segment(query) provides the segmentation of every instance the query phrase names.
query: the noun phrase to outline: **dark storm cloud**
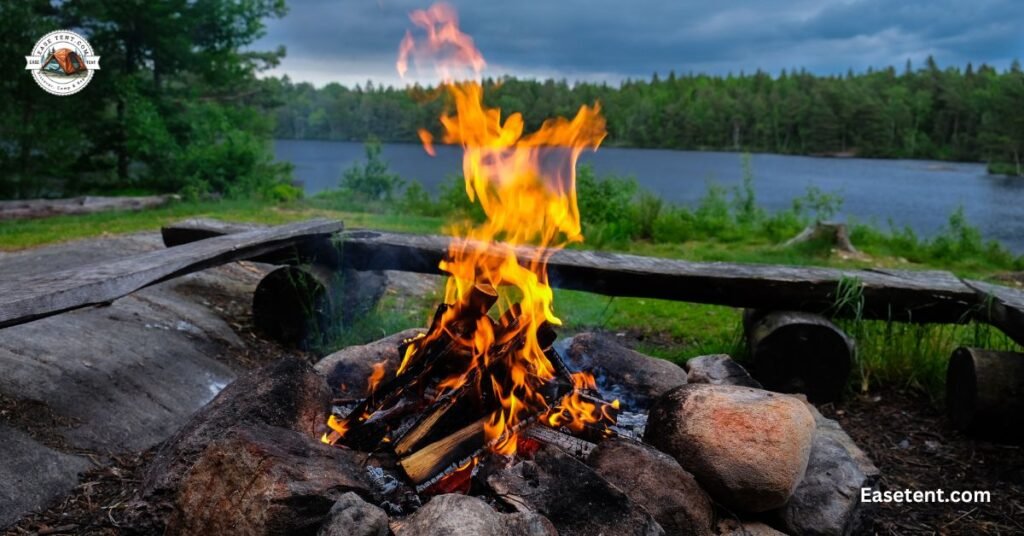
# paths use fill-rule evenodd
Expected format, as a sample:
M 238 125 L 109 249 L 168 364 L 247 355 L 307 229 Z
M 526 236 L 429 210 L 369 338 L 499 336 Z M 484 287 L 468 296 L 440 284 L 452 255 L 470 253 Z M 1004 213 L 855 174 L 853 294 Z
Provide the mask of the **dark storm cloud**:
M 1024 20 L 1024 1 L 1015 0 L 726 0 L 714 2 L 636 0 L 472 0 L 455 1 L 463 29 L 473 37 L 490 65 L 486 73 L 615 81 L 628 77 L 647 77 L 654 72 L 707 72 L 719 74 L 760 69 L 774 73 L 783 68 L 804 67 L 821 75 L 891 65 L 901 66 L 908 58 L 918 65 L 930 54 L 942 65 L 986 62 L 1003 68 L 1014 57 L 1024 56 L 1024 38 L 1019 28 Z M 399 40 L 410 25 L 407 15 L 410 10 L 429 6 L 428 2 L 409 0 L 292 0 L 290 13 L 282 20 L 270 21 L 268 33 L 256 47 L 287 46 L 288 56 L 276 72 L 320 84 L 334 80 L 349 84 L 366 80 L 399 83 L 393 67 Z

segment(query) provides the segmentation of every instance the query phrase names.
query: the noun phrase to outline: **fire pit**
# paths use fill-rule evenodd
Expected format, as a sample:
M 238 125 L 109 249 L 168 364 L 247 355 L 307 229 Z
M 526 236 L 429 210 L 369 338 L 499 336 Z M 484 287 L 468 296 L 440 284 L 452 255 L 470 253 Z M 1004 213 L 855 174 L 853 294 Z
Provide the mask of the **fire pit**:
M 437 5 L 410 16 L 428 38 L 418 42 L 410 32 L 402 42 L 398 66 L 404 74 L 410 60 L 437 59 L 454 112 L 441 117 L 445 142 L 463 145 L 467 196 L 482 207 L 485 219 L 452 227 L 454 240 L 440 268 L 449 275 L 444 299 L 425 331 L 406 332 L 370 345 L 346 349 L 317 363 L 318 375 L 299 361 L 286 360 L 232 385 L 159 453 L 143 486 L 144 516 L 174 532 L 373 534 L 701 534 L 755 531 L 774 533 L 762 520 L 793 533 L 847 534 L 857 523 L 859 488 L 872 485 L 878 472 L 844 433 L 800 398 L 766 391 L 725 355 L 692 360 L 690 370 L 634 352 L 603 336 L 587 334 L 556 342 L 558 324 L 545 263 L 555 251 L 583 239 L 575 190 L 576 159 L 584 149 L 596 149 L 606 134 L 599 106 L 583 106 L 573 119 L 552 119 L 526 135 L 521 116 L 485 107 L 481 83 L 449 81 L 453 71 L 468 67 L 476 73 L 485 64 L 449 7 Z M 426 151 L 432 152 L 433 136 L 420 132 Z

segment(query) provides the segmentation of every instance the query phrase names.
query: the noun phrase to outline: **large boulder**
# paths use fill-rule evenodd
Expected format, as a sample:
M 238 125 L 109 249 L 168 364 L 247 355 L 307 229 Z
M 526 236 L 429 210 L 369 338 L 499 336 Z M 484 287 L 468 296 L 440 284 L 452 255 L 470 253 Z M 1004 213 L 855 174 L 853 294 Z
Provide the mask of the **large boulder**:
M 605 536 L 658 536 L 666 533 L 649 512 L 582 462 L 551 445 L 544 445 L 535 454 L 533 460 L 521 462 L 506 470 L 490 475 L 486 481 L 499 499 L 517 510 L 538 512 L 551 521 L 561 536 L 589 536 L 599 534 Z
M 724 354 L 715 354 L 691 358 L 684 364 L 688 373 L 687 378 L 688 383 L 701 383 L 717 385 L 734 385 L 761 389 L 762 385 L 750 376 L 748 372 L 728 355 Z
M 669 390 L 687 382 L 687 372 L 677 365 L 665 360 L 648 356 L 625 347 L 606 334 L 582 333 L 571 338 L 566 345 L 565 358 L 573 368 L 590 372 L 594 375 L 600 388 L 610 396 L 618 397 L 627 407 L 638 409 L 646 409 L 654 399 Z
M 780 525 L 788 532 L 795 534 L 839 536 L 855 533 L 864 519 L 867 508 L 860 500 L 862 488 L 874 488 L 881 474 L 876 466 L 842 429 L 837 421 L 824 417 L 811 404 L 806 405 L 814 417 L 817 427 L 805 476 L 786 505 L 777 512 Z
M 636 441 L 614 438 L 603 441 L 589 456 L 587 462 L 601 476 L 625 492 L 628 497 L 649 511 L 668 534 L 680 536 L 710 535 L 714 516 L 711 500 L 690 473 L 683 469 L 675 459 L 642 443 Z
M 335 502 L 347 492 L 371 494 L 364 467 L 365 455 L 346 449 L 331 448 L 306 434 L 279 427 L 255 425 L 235 428 L 221 439 L 208 445 L 182 479 L 167 526 L 166 534 L 238 534 L 261 535 L 286 534 L 313 534 L 328 516 Z
M 368 380 L 373 372 L 375 365 L 383 364 L 385 378 L 393 377 L 401 362 L 398 347 L 401 342 L 424 332 L 423 329 L 415 328 L 400 332 L 367 344 L 347 347 L 325 357 L 315 364 L 315 369 L 326 377 L 327 384 L 344 398 L 363 399 L 367 394 Z
M 325 420 L 330 408 L 331 394 L 322 376 L 318 375 L 307 362 L 294 358 L 285 358 L 248 373 L 226 387 L 160 448 L 144 474 L 139 494 L 149 506 L 141 515 L 153 518 L 137 522 L 162 525 L 180 487 L 181 481 L 208 449 L 210 445 L 227 437 L 235 427 L 264 425 L 292 430 L 308 438 L 316 438 L 323 432 Z
M 330 510 L 328 519 L 320 528 L 317 536 L 387 536 L 390 532 L 388 515 L 380 508 L 366 502 L 354 492 L 347 492 L 336 501 Z
M 764 512 L 784 505 L 805 475 L 815 430 L 814 418 L 801 401 L 792 397 L 752 388 L 723 385 L 689 384 L 672 390 L 661 397 L 652 406 L 644 440 L 674 457 L 684 468 L 692 473 L 706 490 L 718 501 L 733 509 L 749 512 Z
M 447 494 L 434 497 L 407 520 L 396 530 L 396 536 L 474 536 L 483 535 L 506 536 L 559 536 L 553 525 L 543 517 L 534 513 L 501 514 L 479 498 L 458 494 Z

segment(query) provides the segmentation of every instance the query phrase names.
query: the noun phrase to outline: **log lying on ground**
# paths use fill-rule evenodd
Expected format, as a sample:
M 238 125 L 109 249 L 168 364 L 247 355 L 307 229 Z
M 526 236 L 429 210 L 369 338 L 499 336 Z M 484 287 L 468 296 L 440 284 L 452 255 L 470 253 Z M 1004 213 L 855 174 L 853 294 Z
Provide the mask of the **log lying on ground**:
M 153 284 L 211 267 L 239 260 L 249 259 L 319 237 L 328 236 L 341 230 L 343 226 L 341 222 L 326 220 L 312 220 L 204 240 L 178 247 L 150 252 L 116 261 L 51 272 L 45 271 L 0 281 L 0 328 L 91 305 L 106 303 Z
M 104 197 L 90 196 L 61 199 L 41 199 L 6 201 L 0 201 L 0 220 L 24 219 L 39 218 L 62 215 L 73 215 L 94 213 L 113 210 L 139 210 L 161 206 L 173 200 L 181 199 L 176 195 L 160 195 L 156 196 L 120 197 Z
M 744 315 L 744 327 L 755 378 L 769 390 L 792 393 L 804 393 L 813 402 L 819 403 L 835 401 L 840 398 L 846 388 L 854 355 L 854 343 L 843 331 L 822 316 L 809 313 L 790 311 L 761 311 L 747 310 Z
M 970 320 L 978 295 L 951 273 L 942 271 L 846 270 L 828 268 L 741 264 L 714 262 L 694 262 L 593 251 L 565 250 L 553 254 L 547 265 L 550 283 L 554 287 L 618 296 L 655 298 L 747 308 L 799 310 L 820 313 L 851 314 L 848 310 L 835 308 L 841 285 L 855 284 L 863 299 L 862 318 L 920 322 L 960 323 Z M 439 273 L 438 263 L 446 256 L 451 239 L 447 237 L 404 234 L 359 230 L 342 233 L 344 263 L 357 270 L 400 270 L 427 273 Z M 519 259 L 530 259 L 535 253 L 531 248 L 518 248 Z
M 836 250 L 846 253 L 856 254 L 860 252 L 854 247 L 849 238 L 849 233 L 845 223 L 825 221 L 818 221 L 807 227 L 803 231 L 793 238 L 784 243 L 784 246 L 788 247 L 796 244 L 820 240 L 825 240 L 834 246 Z
M 340 249 L 335 243 L 331 234 L 312 238 L 250 259 L 255 262 L 279 265 L 293 265 L 316 264 L 336 269 L 341 267 Z M 162 227 L 161 234 L 165 246 L 172 247 L 229 234 L 235 234 L 268 228 L 267 226 L 256 224 L 231 222 L 209 219 L 200 218 L 186 220 Z
M 953 352 L 947 371 L 947 399 L 948 413 L 954 425 L 960 430 L 983 437 L 1014 441 L 1024 440 L 1024 354 L 992 351 L 975 348 L 960 347 Z
M 337 271 L 327 266 L 314 264 L 299 266 L 295 265 L 279 267 L 262 279 L 254 292 L 253 301 L 253 317 L 256 327 L 269 337 L 285 345 L 306 348 L 325 340 L 333 331 L 351 322 L 371 309 L 385 292 L 386 278 L 381 272 L 359 272 L 352 270 Z

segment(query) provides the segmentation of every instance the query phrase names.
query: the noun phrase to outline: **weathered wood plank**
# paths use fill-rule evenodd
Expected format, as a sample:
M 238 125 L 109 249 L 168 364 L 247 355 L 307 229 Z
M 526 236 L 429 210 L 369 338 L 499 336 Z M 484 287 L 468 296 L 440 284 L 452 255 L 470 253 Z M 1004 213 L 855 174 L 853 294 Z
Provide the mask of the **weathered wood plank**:
M 999 328 L 1017 343 L 1024 346 L 1024 291 L 1008 287 L 972 280 L 963 281 L 978 293 L 978 308 L 977 317 Z
M 164 205 L 173 200 L 179 199 L 178 195 L 158 195 L 156 196 L 122 197 L 103 197 L 91 196 L 61 199 L 40 199 L 5 201 L 0 201 L 0 220 L 39 218 L 61 215 L 73 215 L 93 213 L 112 210 L 140 210 Z
M 749 308 L 798 310 L 818 313 L 852 315 L 852 307 L 837 310 L 837 296 L 841 284 L 856 286 L 863 300 L 861 316 L 865 318 L 920 322 L 958 323 L 969 320 L 977 299 L 975 292 L 952 274 L 945 272 L 921 272 L 890 270 L 845 270 L 829 268 L 741 264 L 718 262 L 695 262 L 592 251 L 565 250 L 554 254 L 547 265 L 551 286 L 617 296 L 655 298 Z M 424 236 L 361 230 L 344 232 L 343 259 L 347 266 L 361 270 L 400 270 L 439 274 L 438 263 L 447 253 L 450 237 Z M 520 258 L 530 257 L 529 248 L 520 248 Z
M 314 238 L 328 236 L 341 230 L 343 226 L 341 222 L 325 220 L 313 220 L 203 240 L 186 245 L 151 252 L 112 262 L 53 272 L 47 272 L 43 266 L 38 273 L 0 281 L 0 327 L 10 326 L 85 306 L 106 303 L 153 284 L 210 267 L 235 261 L 249 259 Z
M 338 270 L 341 266 L 341 251 L 330 234 L 311 238 L 253 258 L 248 260 L 278 265 L 316 264 Z M 198 218 L 186 220 L 162 227 L 161 234 L 165 246 L 170 247 L 182 245 L 209 238 L 268 228 L 264 225 L 248 223 L 227 222 L 211 219 Z

